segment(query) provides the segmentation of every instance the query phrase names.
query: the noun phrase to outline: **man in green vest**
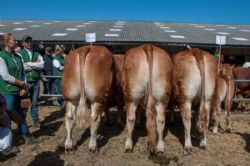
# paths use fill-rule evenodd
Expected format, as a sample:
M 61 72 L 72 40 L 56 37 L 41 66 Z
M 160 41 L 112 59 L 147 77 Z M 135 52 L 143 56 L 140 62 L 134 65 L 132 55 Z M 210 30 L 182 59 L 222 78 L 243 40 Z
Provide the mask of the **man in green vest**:
M 30 96 L 32 103 L 31 111 L 32 127 L 35 129 L 40 129 L 40 126 L 38 112 L 38 108 L 37 101 L 39 96 L 40 86 L 39 87 L 40 74 L 44 67 L 44 62 L 42 56 L 37 52 L 32 49 L 32 37 L 27 35 L 24 35 L 21 40 L 22 40 L 23 49 L 19 52 L 21 54 L 24 64 L 24 69 L 26 74 L 26 78 L 27 82 L 31 85 L 31 88 L 29 90 Z
M 55 55 L 53 57 L 53 76 L 62 76 L 62 74 L 64 67 L 64 48 L 61 46 L 57 45 L 55 51 Z M 54 79 L 54 83 L 55 85 L 57 90 L 57 94 L 60 95 L 62 94 L 61 79 L 62 78 L 56 78 Z M 63 97 L 57 97 L 57 100 L 59 104 L 61 109 L 64 109 L 64 102 L 62 98 Z

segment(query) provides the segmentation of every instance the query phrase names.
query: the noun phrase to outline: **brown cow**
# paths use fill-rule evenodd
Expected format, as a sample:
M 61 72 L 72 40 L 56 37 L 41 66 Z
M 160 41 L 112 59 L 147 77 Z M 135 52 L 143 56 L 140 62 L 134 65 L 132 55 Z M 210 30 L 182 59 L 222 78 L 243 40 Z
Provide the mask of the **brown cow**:
M 64 69 L 62 77 L 62 91 L 63 97 L 65 101 L 66 107 L 65 122 L 67 131 L 67 135 L 65 143 L 65 150 L 71 150 L 73 145 L 72 140 L 72 130 L 76 117 L 76 112 L 78 116 L 80 124 L 83 120 L 82 117 L 85 116 L 87 111 L 91 108 L 91 127 L 90 125 L 91 136 L 89 145 L 89 149 L 94 152 L 97 148 L 96 137 L 97 139 L 97 130 L 99 126 L 102 113 L 106 106 L 106 103 L 110 95 L 110 91 L 112 86 L 113 74 L 113 59 L 111 54 L 105 47 L 99 46 L 84 46 L 73 51 L 68 55 L 65 61 Z
M 220 71 L 218 76 L 217 77 L 216 88 L 213 106 L 213 110 L 214 118 L 215 122 L 213 130 L 213 133 L 217 133 L 218 131 L 218 117 L 221 113 L 221 104 L 224 100 L 225 106 L 226 125 L 226 131 L 230 131 L 231 130 L 230 121 L 231 109 L 233 101 L 235 85 L 233 78 L 233 67 L 229 64 L 221 64 L 220 67 Z
M 240 80 L 250 80 L 250 68 L 237 67 L 233 69 L 234 78 Z M 236 92 L 237 94 L 239 93 L 244 97 L 250 97 L 250 82 L 238 82 L 237 84 L 236 82 L 237 88 Z
M 169 101 L 171 95 L 172 69 L 172 63 L 169 55 L 163 50 L 159 48 L 148 44 L 137 47 L 131 49 L 126 52 L 124 59 L 123 73 L 122 84 L 127 114 L 127 121 L 126 119 L 128 136 L 125 143 L 125 151 L 132 151 L 133 146 L 132 139 L 132 134 L 136 117 L 136 112 L 138 105 L 144 103 L 144 109 L 146 106 L 146 114 L 147 118 L 146 125 L 148 133 L 148 147 L 150 154 L 154 154 L 159 152 L 164 153 L 165 149 L 163 139 L 163 132 L 165 124 L 165 111 Z
M 236 82 L 236 94 L 238 98 L 250 98 L 250 82 Z M 237 67 L 233 69 L 234 78 L 240 80 L 250 80 L 250 68 Z M 247 109 L 246 108 L 245 104 L 246 105 L 245 101 L 241 101 L 240 103 L 239 101 L 238 109 L 245 110 L 243 109 Z
M 124 72 L 123 72 L 124 54 L 115 54 L 114 56 L 115 68 L 115 72 L 116 76 L 115 79 L 115 83 L 116 83 L 114 87 L 115 87 L 113 93 L 114 91 L 114 95 L 113 95 L 116 101 L 115 106 L 117 107 L 118 113 L 118 118 L 117 120 L 120 125 L 124 126 L 124 120 L 125 118 L 123 113 L 125 104 L 124 105 L 124 100 L 122 88 L 122 79 Z M 138 110 L 136 112 L 136 124 L 140 124 L 140 115 L 142 108 L 141 109 L 142 102 L 140 106 L 139 104 Z
M 215 89 L 216 83 L 217 65 L 217 61 L 212 55 L 205 51 L 198 49 L 190 49 L 192 50 L 182 51 L 173 56 L 173 88 L 174 96 L 180 108 L 181 113 L 185 131 L 185 142 L 184 146 L 185 150 L 191 150 L 192 146 L 190 134 L 191 126 L 191 107 L 193 102 L 198 101 L 200 104 L 198 115 L 197 127 L 199 132 L 201 133 L 200 147 L 206 147 L 207 145 L 206 136 L 205 132 L 209 122 L 210 114 L 210 109 Z

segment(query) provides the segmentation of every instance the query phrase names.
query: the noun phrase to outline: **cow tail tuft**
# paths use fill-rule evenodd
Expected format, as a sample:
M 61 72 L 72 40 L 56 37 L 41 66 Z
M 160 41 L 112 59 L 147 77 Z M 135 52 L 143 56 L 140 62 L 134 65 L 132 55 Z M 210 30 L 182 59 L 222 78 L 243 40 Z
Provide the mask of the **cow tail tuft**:
M 80 74 L 80 84 L 81 88 L 80 97 L 79 103 L 77 111 L 77 123 L 80 128 L 86 127 L 88 123 L 89 125 L 90 109 L 88 105 L 86 95 L 85 96 L 84 73 L 85 61 L 90 51 L 90 48 L 86 47 L 88 48 L 81 50 L 80 54 L 78 54 L 79 60 L 79 64 L 80 70 L 79 68 Z
M 81 97 L 79 101 L 79 105 L 77 111 L 77 125 L 81 128 L 82 128 L 86 127 L 89 123 L 90 112 L 90 108 L 87 106 L 86 99 L 83 97 Z

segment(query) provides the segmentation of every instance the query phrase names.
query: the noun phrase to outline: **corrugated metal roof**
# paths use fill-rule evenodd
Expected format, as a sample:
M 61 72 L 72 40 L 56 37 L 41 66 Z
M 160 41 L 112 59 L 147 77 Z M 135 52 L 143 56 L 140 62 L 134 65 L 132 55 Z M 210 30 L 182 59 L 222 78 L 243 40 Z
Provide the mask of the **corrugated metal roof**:
M 27 34 L 32 36 L 34 41 L 85 41 L 85 33 L 95 32 L 97 42 L 155 42 L 178 43 L 186 43 L 209 44 L 215 44 L 216 40 L 216 35 L 223 35 L 227 36 L 227 45 L 239 45 L 250 46 L 250 25 L 231 25 L 203 24 L 181 23 L 157 22 L 129 21 L 99 21 L 81 20 L 77 21 L 35 20 L 0 20 L 0 34 L 11 32 L 13 34 L 20 40 L 22 35 Z

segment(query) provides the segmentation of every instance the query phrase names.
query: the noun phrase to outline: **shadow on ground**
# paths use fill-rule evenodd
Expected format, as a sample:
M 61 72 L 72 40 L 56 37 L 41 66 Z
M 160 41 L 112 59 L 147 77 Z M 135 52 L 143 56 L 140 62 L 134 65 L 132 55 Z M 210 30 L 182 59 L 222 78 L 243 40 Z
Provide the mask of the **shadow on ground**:
M 46 116 L 44 120 L 40 122 L 41 124 L 41 128 L 42 129 L 35 131 L 32 133 L 35 138 L 36 138 L 47 135 L 48 136 L 54 136 L 54 135 L 58 130 L 63 123 L 63 121 L 62 120 L 58 121 L 58 119 L 62 119 L 60 118 L 64 117 L 65 112 L 61 110 L 57 110 L 59 111 L 56 111 L 52 113 L 48 116 Z
M 34 157 L 36 158 L 29 164 L 27 165 L 30 166 L 41 166 L 48 165 L 59 166 L 63 166 L 64 164 L 64 159 L 63 161 L 60 157 L 60 155 L 64 153 L 64 149 L 63 147 L 59 147 L 55 152 L 47 151 L 41 153 Z
M 246 152 L 250 153 L 250 134 L 246 133 L 242 133 L 236 132 L 235 134 L 239 135 L 245 140 L 246 144 L 245 148 Z

